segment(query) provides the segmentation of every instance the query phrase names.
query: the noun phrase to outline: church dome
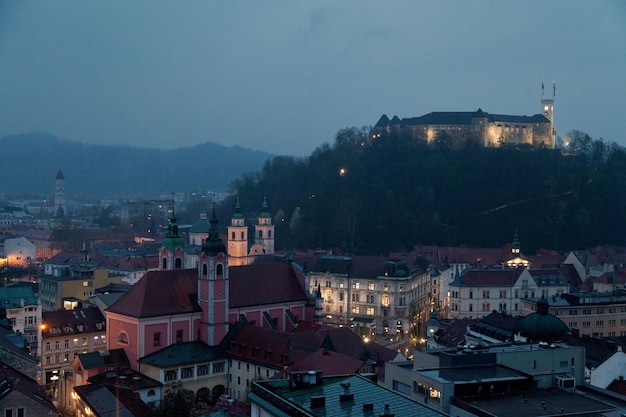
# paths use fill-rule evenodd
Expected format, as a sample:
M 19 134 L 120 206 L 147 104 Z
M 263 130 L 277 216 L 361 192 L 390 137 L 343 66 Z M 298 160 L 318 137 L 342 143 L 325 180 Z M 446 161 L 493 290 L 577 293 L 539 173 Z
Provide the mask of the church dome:
M 208 219 L 207 220 L 207 215 L 205 211 L 203 211 L 200 215 L 200 219 L 199 219 L 193 223 L 190 229 L 190 233 L 203 233 L 208 234 L 210 229 L 210 223 Z
M 542 341 L 547 342 L 552 341 L 560 337 L 569 332 L 569 328 L 565 323 L 555 316 L 549 313 L 549 304 L 547 300 L 543 298 L 537 302 L 537 311 L 523 318 L 518 324 L 515 329 L 515 333 L 520 333 L 525 336 L 534 341 Z

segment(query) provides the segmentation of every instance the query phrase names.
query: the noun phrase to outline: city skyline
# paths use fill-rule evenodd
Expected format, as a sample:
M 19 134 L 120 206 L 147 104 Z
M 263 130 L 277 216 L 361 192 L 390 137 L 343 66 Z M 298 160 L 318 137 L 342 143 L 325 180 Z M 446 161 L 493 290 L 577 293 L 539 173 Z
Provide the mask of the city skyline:
M 95 2 L 0 2 L 0 52 L 4 58 L 0 71 L 0 135 L 44 131 L 62 138 L 87 143 L 116 144 L 167 149 L 213 142 L 228 146 L 236 145 L 278 154 L 305 156 L 324 143 L 332 143 L 337 132 L 345 127 L 374 125 L 382 113 L 412 118 L 432 111 L 474 111 L 479 108 L 490 113 L 529 115 L 540 113 L 540 99 L 552 97 L 556 82 L 555 125 L 559 137 L 574 129 L 626 146 L 626 125 L 622 110 L 626 105 L 626 55 L 621 41 L 626 38 L 626 4 L 614 0 L 602 3 L 532 2 L 433 3 L 400 1 L 382 5 L 377 2 L 292 2 L 281 4 L 226 2 Z

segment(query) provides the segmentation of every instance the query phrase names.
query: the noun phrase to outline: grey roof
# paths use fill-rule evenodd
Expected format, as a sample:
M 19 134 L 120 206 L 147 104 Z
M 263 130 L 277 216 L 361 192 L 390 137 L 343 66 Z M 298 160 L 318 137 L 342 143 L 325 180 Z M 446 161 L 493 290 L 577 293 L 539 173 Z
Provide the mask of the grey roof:
M 389 412 L 398 417 L 418 417 L 443 416 L 446 415 L 417 402 L 408 397 L 388 389 L 358 375 L 323 378 L 323 383 L 300 389 L 290 389 L 290 380 L 270 380 L 253 383 L 252 393 L 248 395 L 248 399 L 269 409 L 278 409 L 283 410 L 281 415 L 290 415 L 280 404 L 290 405 L 293 411 L 297 410 L 306 416 L 349 416 L 354 417 L 383 415 L 385 405 L 389 404 Z M 349 393 L 354 395 L 353 400 L 340 402 L 339 397 L 345 393 L 342 384 L 349 384 Z M 317 408 L 311 408 L 311 397 L 325 397 L 325 406 Z M 364 404 L 373 404 L 373 411 L 364 410 Z
M 544 116 L 540 114 L 536 114 L 532 116 L 527 116 L 495 114 L 484 112 L 480 108 L 476 111 L 468 112 L 432 112 L 418 117 L 404 118 L 400 121 L 403 127 L 410 126 L 449 125 L 464 125 L 468 126 L 472 124 L 472 120 L 478 118 L 486 118 L 489 122 L 498 123 L 526 124 L 537 123 L 549 123 L 549 120 Z M 397 117 L 396 116 L 392 122 L 384 114 L 375 125 L 376 128 L 381 128 L 393 124 Z
M 221 347 L 213 347 L 199 341 L 192 342 L 176 343 L 158 351 L 139 359 L 139 362 L 155 366 L 160 368 L 164 368 L 181 365 L 205 362 L 226 358 Z

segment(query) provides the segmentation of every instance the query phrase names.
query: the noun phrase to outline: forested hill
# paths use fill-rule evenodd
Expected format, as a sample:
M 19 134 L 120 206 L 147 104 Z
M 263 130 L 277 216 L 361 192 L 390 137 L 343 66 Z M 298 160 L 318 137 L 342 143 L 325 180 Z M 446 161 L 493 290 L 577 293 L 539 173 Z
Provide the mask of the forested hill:
M 530 253 L 541 247 L 556 249 L 581 248 L 594 244 L 626 244 L 626 150 L 616 144 L 595 140 L 580 132 L 572 132 L 572 141 L 567 152 L 543 149 L 469 149 L 452 151 L 443 146 L 431 147 L 390 138 L 377 140 L 362 146 L 365 136 L 354 128 L 339 132 L 334 144 L 321 146 L 307 159 L 279 157 L 267 162 L 258 174 L 244 176 L 235 183 L 243 207 L 256 207 L 266 194 L 272 211 L 276 214 L 277 248 L 341 247 L 353 253 L 382 254 L 419 244 L 499 246 L 511 241 L 518 228 L 523 251 Z
M 228 147 L 208 142 L 197 146 L 167 150 L 163 150 L 122 146 L 91 145 L 57 138 L 48 134 L 32 133 L 0 137 L 1 160 L 0 165 L 0 195 L 11 196 L 52 196 L 54 192 L 54 181 L 58 171 L 62 171 L 65 177 L 66 195 L 70 198 L 86 201 L 107 197 L 148 198 L 177 191 L 196 190 L 207 190 L 213 188 L 227 188 L 232 181 L 245 173 L 258 171 L 272 155 L 239 147 Z

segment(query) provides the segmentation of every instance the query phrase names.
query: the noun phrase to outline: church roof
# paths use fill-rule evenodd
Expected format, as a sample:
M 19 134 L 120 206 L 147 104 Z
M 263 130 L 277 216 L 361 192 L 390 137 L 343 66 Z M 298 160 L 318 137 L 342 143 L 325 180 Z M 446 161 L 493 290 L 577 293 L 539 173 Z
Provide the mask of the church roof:
M 197 302 L 197 269 L 185 269 L 183 270 L 155 271 L 149 271 L 117 301 L 106 310 L 108 311 L 138 318 L 151 317 L 174 314 L 185 314 L 202 310 Z M 280 304 L 297 301 L 307 301 L 308 299 L 291 264 L 286 262 L 234 267 L 229 268 L 229 305 L 231 309 L 249 306 L 272 304 Z
M 276 262 L 264 264 L 254 264 L 246 266 L 229 267 L 229 284 L 229 305 L 231 309 L 255 305 L 278 304 L 295 301 L 306 301 L 307 297 L 301 285 L 291 264 L 287 262 Z
M 57 181 L 58 180 L 62 180 L 64 179 L 64 175 L 63 175 L 62 171 L 59 170 L 56 176 Z
M 206 218 L 200 218 L 193 223 L 190 229 L 190 233 L 208 233 L 210 229 L 210 223 L 208 219 Z
M 185 270 L 149 271 L 123 296 L 107 309 L 107 311 L 138 318 L 151 317 L 173 314 L 184 314 L 201 311 L 197 301 L 197 269 L 186 269 Z

